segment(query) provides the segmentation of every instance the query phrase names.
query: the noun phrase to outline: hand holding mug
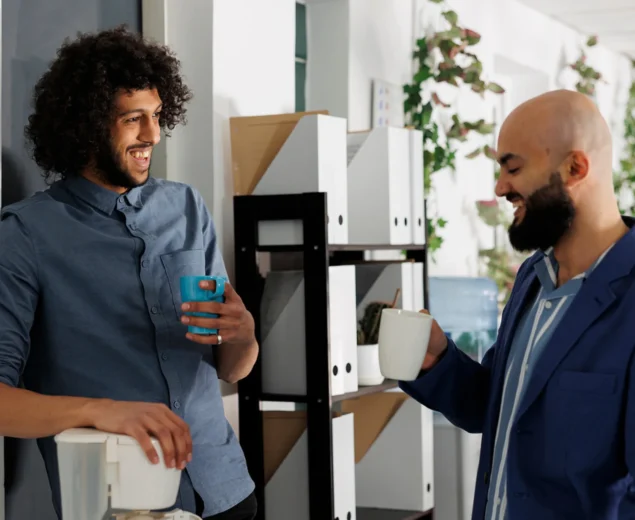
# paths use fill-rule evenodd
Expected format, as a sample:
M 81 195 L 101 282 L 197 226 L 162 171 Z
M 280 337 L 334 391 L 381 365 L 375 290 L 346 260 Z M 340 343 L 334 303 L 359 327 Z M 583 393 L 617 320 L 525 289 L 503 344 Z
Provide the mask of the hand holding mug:
M 418 377 L 422 369 L 427 369 L 434 365 L 447 346 L 447 339 L 438 324 L 427 311 L 419 312 L 393 308 L 383 309 L 380 323 L 378 347 L 381 372 L 386 378 L 402 381 L 413 381 Z
M 248 346 L 255 342 L 255 328 L 254 319 L 231 284 L 223 278 L 205 277 L 198 277 L 197 283 L 200 290 L 210 294 L 207 299 L 198 298 L 195 300 L 182 296 L 183 301 L 182 308 L 184 312 L 181 321 L 189 326 L 189 330 L 186 336 L 190 340 L 201 344 L 216 345 L 229 343 L 241 346 Z M 187 283 L 182 280 L 182 290 Z
M 422 365 L 422 370 L 428 370 L 437 363 L 439 358 L 447 348 L 447 337 L 436 320 L 433 320 L 431 326 L 430 337 L 427 350 Z M 426 310 L 422 310 L 418 312 L 427 315 L 431 314 Z

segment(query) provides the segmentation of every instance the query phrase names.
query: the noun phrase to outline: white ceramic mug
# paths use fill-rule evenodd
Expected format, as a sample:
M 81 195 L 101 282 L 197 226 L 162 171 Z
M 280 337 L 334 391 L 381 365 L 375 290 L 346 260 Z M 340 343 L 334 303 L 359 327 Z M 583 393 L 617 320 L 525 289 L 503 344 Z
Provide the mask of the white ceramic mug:
M 384 381 L 384 377 L 381 371 L 379 362 L 378 345 L 376 344 L 371 344 L 369 345 L 357 345 L 357 352 L 358 382 L 359 386 L 366 386 L 379 385 Z
M 414 381 L 420 372 L 427 351 L 433 319 L 430 315 L 401 309 L 387 308 L 382 311 L 379 334 L 379 361 L 382 374 L 387 378 L 402 381 Z

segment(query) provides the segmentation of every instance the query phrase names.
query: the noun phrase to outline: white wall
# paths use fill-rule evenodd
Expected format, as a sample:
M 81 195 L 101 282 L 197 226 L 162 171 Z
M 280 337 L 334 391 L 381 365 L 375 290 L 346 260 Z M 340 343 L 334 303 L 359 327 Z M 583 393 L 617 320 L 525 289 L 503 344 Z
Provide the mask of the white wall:
M 212 142 L 213 98 L 212 94 L 213 66 L 212 52 L 213 46 L 213 4 L 207 0 L 188 0 L 186 9 L 179 0 L 143 0 L 143 31 L 145 35 L 170 46 L 180 60 L 185 83 L 192 89 L 194 97 L 189 105 L 187 114 L 188 124 L 174 129 L 169 139 L 164 138 L 152 164 L 153 175 L 190 184 L 199 190 L 210 208 L 213 208 L 214 178 L 212 171 Z
M 214 0 L 213 48 L 214 78 L 212 93 L 214 108 L 213 122 L 214 130 L 213 148 L 207 152 L 213 157 L 214 190 L 213 201 L 213 213 L 221 238 L 224 256 L 231 276 L 233 276 L 233 188 L 229 131 L 229 117 L 261 115 L 294 112 L 295 102 L 295 0 Z
M 398 90 L 411 78 L 413 42 L 413 16 L 414 0 L 307 0 L 308 29 L 307 108 L 311 110 L 328 109 L 332 115 L 348 118 L 348 131 L 364 130 L 371 128 L 371 92 L 373 79 L 379 79 L 395 85 Z

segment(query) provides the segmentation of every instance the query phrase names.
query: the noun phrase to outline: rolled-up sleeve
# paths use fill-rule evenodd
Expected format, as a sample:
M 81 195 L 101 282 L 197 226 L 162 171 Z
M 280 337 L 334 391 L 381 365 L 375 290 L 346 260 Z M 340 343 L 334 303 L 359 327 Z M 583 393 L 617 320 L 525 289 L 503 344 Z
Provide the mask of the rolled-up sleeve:
M 19 217 L 13 214 L 5 214 L 0 222 L 0 383 L 17 386 L 29 353 L 30 335 L 38 300 L 38 286 L 36 253 L 31 238 L 20 221 Z

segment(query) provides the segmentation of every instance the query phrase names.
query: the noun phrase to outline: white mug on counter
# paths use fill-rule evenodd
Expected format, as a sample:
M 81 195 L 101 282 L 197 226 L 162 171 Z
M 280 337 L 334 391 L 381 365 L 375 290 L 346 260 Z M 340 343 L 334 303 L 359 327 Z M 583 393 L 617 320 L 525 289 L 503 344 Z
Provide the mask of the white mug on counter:
M 387 308 L 382 311 L 378 341 L 379 345 L 379 360 L 382 374 L 387 378 L 402 381 L 414 381 L 420 372 L 428 347 L 433 319 L 430 315 L 402 309 Z

